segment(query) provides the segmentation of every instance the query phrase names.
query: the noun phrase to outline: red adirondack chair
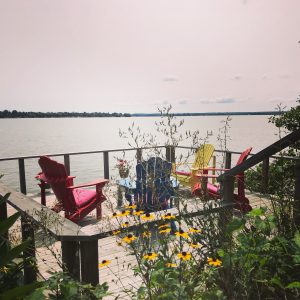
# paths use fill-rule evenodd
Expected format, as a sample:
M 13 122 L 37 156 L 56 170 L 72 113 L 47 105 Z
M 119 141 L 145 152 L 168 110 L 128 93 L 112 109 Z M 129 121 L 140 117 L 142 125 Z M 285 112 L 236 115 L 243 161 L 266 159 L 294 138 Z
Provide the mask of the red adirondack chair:
M 43 172 L 39 173 L 36 178 L 42 181 L 40 185 L 41 189 L 42 204 L 45 204 L 45 192 L 44 188 L 46 183 L 50 184 L 51 187 L 59 202 L 59 204 L 55 206 L 53 210 L 57 211 L 61 210 L 65 210 L 65 217 L 76 223 L 84 217 L 94 209 L 96 208 L 97 218 L 100 219 L 102 215 L 102 209 L 101 204 L 106 199 L 102 192 L 102 188 L 109 181 L 105 179 L 101 179 L 89 183 L 77 185 L 73 185 L 74 176 L 68 176 L 64 165 L 46 156 L 41 156 L 38 162 Z M 96 190 L 83 189 L 83 187 L 88 187 L 90 186 L 95 186 Z
M 249 212 L 252 208 L 249 203 L 248 199 L 245 195 L 245 186 L 244 173 L 236 175 L 237 185 L 237 190 L 238 188 L 237 194 L 234 194 L 234 199 L 236 203 L 235 208 L 240 210 L 243 212 Z M 220 186 L 214 185 L 208 182 L 204 182 L 207 184 L 206 191 L 208 195 L 212 197 L 217 199 L 221 197 L 220 192 Z M 201 182 L 197 182 L 194 186 L 192 191 L 194 195 L 199 196 L 203 195 L 203 190 L 204 190 L 201 186 Z M 246 160 L 252 149 L 251 147 L 242 152 L 237 162 L 237 165 L 240 164 Z M 198 178 L 201 180 L 203 178 L 214 178 L 219 176 L 217 175 L 199 174 Z M 227 171 L 230 169 L 214 168 L 204 168 L 205 171 Z

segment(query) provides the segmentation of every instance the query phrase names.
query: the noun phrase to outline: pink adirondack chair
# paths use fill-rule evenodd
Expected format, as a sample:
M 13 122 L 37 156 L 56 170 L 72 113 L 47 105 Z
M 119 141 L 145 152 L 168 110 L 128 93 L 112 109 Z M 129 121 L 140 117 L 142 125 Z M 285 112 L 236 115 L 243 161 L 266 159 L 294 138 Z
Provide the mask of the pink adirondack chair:
M 234 199 L 236 203 L 235 208 L 243 212 L 249 212 L 252 208 L 249 203 L 248 199 L 245 195 L 245 186 L 244 173 L 240 174 L 236 175 L 237 185 L 237 190 L 238 188 L 237 194 L 234 194 Z M 201 187 L 201 180 L 207 178 L 215 178 L 219 175 L 199 174 L 198 178 L 200 179 L 200 182 L 195 184 L 192 191 L 194 195 L 199 196 L 203 195 L 203 188 Z M 205 182 L 205 186 L 207 183 L 206 191 L 208 195 L 214 198 L 218 199 L 221 197 L 220 192 L 220 186 L 214 185 L 208 182 Z M 246 160 L 252 149 L 251 147 L 242 152 L 238 160 L 236 165 L 240 164 Z M 214 168 L 204 168 L 205 171 L 227 171 L 230 169 Z
M 45 193 L 44 188 L 46 183 L 50 184 L 51 187 L 59 202 L 60 203 L 53 208 L 54 211 L 65 210 L 65 217 L 76 223 L 79 221 L 94 209 L 96 209 L 97 217 L 99 220 L 102 215 L 102 202 L 106 199 L 101 190 L 108 181 L 107 179 L 101 179 L 89 183 L 77 185 L 73 185 L 74 176 L 68 176 L 64 165 L 46 156 L 41 156 L 38 162 L 43 172 L 39 173 L 36 178 L 42 181 L 40 185 L 41 189 L 42 204 L 45 204 Z M 83 187 L 89 187 L 91 186 L 95 186 L 96 190 L 83 189 Z

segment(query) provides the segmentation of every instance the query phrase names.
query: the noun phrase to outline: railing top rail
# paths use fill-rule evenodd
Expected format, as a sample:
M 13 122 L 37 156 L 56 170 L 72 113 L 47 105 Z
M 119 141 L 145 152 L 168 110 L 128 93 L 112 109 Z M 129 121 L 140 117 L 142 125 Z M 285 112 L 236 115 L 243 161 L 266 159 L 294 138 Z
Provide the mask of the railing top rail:
M 164 146 L 156 146 L 155 147 L 151 147 L 131 148 L 114 149 L 102 150 L 87 151 L 77 152 L 71 152 L 63 153 L 47 154 L 43 154 L 51 157 L 69 155 L 75 155 L 94 154 L 106 152 L 117 152 L 128 151 L 132 151 L 140 149 L 145 150 L 143 149 L 162 148 L 166 147 Z M 29 159 L 38 158 L 42 155 L 34 155 L 30 156 L 26 156 L 12 157 L 0 158 L 0 161 L 7 161 L 21 159 Z
M 300 140 L 300 129 L 299 129 L 295 131 L 262 150 L 245 161 L 243 163 L 236 166 L 231 169 L 218 177 L 218 181 L 222 181 L 225 176 L 234 176 L 241 173 L 245 171 L 269 157 L 289 146 Z
M 94 154 L 106 152 L 117 152 L 128 151 L 132 151 L 140 149 L 144 150 L 148 149 L 159 148 L 163 148 L 167 146 L 154 146 L 156 147 L 152 147 L 130 148 L 113 149 L 103 150 L 86 151 L 78 152 L 71 152 L 61 153 L 47 154 L 43 154 L 43 155 L 47 155 L 51 157 L 61 156 L 68 155 L 77 155 Z M 31 155 L 33 156 L 26 156 L 10 157 L 0 158 L 0 162 L 3 161 L 9 161 L 21 159 L 31 159 L 38 158 L 42 155 Z M 282 158 L 292 160 L 300 160 L 300 158 L 295 157 L 283 156 L 269 156 L 272 158 Z M 229 153 L 236 154 L 241 154 L 243 152 L 220 150 L 216 149 L 215 152 L 222 153 L 231 152 Z M 176 148 L 197 150 L 197 147 L 183 146 L 175 146 L 178 147 Z M 250 154 L 250 156 L 254 156 L 256 154 Z

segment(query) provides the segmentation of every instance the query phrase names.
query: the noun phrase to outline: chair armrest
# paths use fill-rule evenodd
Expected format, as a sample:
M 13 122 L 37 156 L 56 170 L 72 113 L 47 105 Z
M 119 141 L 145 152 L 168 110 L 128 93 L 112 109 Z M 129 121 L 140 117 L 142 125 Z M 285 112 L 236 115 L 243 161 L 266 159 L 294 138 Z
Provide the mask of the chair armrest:
M 85 187 L 92 186 L 101 185 L 105 186 L 104 185 L 108 182 L 110 181 L 107 179 L 101 179 L 97 180 L 87 183 L 76 185 L 71 186 L 67 187 L 67 189 L 71 189 L 71 190 L 73 189 Z
M 214 171 L 227 171 L 231 169 L 220 168 L 209 167 L 205 168 L 202 168 L 197 170 L 201 170 Z
M 203 173 L 199 174 L 194 175 L 198 178 L 217 178 L 220 176 L 218 175 L 217 175 L 201 174 Z

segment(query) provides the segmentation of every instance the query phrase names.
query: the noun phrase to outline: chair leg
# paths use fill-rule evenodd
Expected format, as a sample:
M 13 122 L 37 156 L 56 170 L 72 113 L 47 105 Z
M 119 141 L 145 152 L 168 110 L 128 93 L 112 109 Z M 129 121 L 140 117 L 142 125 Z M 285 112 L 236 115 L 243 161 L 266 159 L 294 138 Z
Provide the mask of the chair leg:
M 102 217 L 102 203 L 101 203 L 97 205 L 96 209 L 96 213 L 97 219 L 101 219 Z

